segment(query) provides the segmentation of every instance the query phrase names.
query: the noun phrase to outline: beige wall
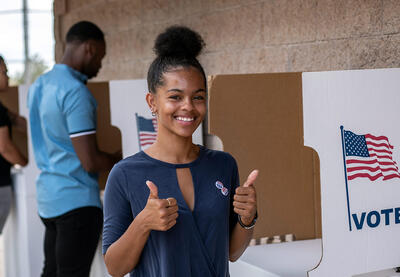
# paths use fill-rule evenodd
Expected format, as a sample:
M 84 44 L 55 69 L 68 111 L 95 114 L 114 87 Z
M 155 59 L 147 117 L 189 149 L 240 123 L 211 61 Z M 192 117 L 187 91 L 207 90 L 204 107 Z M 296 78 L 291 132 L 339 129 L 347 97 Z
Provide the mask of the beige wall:
M 54 8 L 55 18 L 56 60 L 59 61 L 62 55 L 65 34 L 71 25 L 79 20 L 89 20 L 99 25 L 106 35 L 107 53 L 102 69 L 97 80 L 145 78 L 149 63 L 153 60 L 152 45 L 157 34 L 171 24 L 183 24 L 193 28 L 202 34 L 208 45 L 200 59 L 204 66 L 208 75 L 234 73 L 286 72 L 395 67 L 400 67 L 400 1 L 394 0 L 200 0 L 55 0 Z

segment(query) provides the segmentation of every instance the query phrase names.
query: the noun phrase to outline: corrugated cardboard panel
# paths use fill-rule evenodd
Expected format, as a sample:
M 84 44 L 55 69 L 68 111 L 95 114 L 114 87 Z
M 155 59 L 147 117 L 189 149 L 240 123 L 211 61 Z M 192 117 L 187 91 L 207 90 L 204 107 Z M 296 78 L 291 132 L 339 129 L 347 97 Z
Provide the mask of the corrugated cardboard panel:
M 98 106 L 97 109 L 97 139 L 98 145 L 100 150 L 109 153 L 113 153 L 121 151 L 122 147 L 121 136 L 120 130 L 116 127 L 111 125 L 110 111 L 110 107 L 109 86 L 108 82 L 100 82 L 96 83 L 88 83 L 88 87 L 94 96 L 97 101 Z M 102 172 L 99 176 L 99 183 L 100 189 L 104 189 L 109 172 Z
M 0 92 L 0 100 L 3 104 L 5 106 L 11 111 L 17 114 L 19 114 L 19 108 L 18 104 L 19 99 L 18 92 L 18 87 L 10 87 L 5 91 Z M 14 128 L 12 128 L 12 139 L 15 144 L 24 156 L 27 157 L 27 134 L 19 131 Z
M 209 133 L 216 135 L 223 141 L 224 149 L 235 157 L 238 163 L 241 181 L 243 183 L 252 169 L 260 169 L 260 175 L 256 184 L 258 196 L 258 204 L 259 218 L 255 231 L 255 237 L 271 236 L 281 234 L 295 234 L 296 239 L 308 239 L 320 237 L 320 212 L 318 162 L 317 154 L 311 149 L 303 146 L 302 99 L 302 80 L 301 73 L 283 73 L 281 74 L 223 75 L 211 77 L 209 81 Z

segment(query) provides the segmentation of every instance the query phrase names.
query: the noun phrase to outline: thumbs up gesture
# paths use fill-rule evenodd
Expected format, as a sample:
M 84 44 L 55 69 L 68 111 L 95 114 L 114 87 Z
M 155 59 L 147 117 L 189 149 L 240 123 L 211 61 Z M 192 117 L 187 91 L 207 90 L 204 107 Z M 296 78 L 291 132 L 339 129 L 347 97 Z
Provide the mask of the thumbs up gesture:
M 257 206 L 256 191 L 254 185 L 253 185 L 258 175 L 258 170 L 253 170 L 249 175 L 245 183 L 237 188 L 236 188 L 233 202 L 234 210 L 237 214 L 241 216 L 241 221 L 246 225 L 250 225 L 254 218 L 257 210 Z
M 178 216 L 178 208 L 176 198 L 159 199 L 158 194 L 158 188 L 154 183 L 150 181 L 146 181 L 146 185 L 147 185 L 150 191 L 146 206 L 143 211 L 146 213 L 146 224 L 149 229 L 153 230 L 164 231 L 168 230 L 176 224 L 176 220 Z

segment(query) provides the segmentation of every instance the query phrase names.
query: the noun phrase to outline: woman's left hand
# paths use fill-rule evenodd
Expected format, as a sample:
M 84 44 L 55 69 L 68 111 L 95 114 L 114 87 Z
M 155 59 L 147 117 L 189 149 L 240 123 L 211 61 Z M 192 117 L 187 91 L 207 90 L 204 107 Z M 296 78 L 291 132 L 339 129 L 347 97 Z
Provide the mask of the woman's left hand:
M 234 210 L 237 214 L 241 216 L 241 221 L 246 225 L 250 225 L 254 219 L 257 209 L 256 189 L 253 184 L 258 176 L 258 170 L 253 170 L 249 175 L 245 183 L 242 185 L 236 188 L 233 202 Z

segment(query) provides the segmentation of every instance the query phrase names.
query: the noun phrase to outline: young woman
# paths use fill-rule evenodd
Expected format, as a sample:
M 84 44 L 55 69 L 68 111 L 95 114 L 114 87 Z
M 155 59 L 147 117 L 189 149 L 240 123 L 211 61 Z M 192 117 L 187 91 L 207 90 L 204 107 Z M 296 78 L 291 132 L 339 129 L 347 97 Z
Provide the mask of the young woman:
M 204 277 L 208 276 L 213 277 L 229 276 L 228 260 L 236 261 L 246 248 L 251 237 L 256 217 L 256 192 L 253 184 L 258 174 L 256 170 L 252 172 L 246 182 L 240 187 L 236 162 L 228 153 L 210 150 L 192 143 L 192 135 L 206 115 L 206 77 L 202 67 L 196 58 L 205 44 L 199 34 L 185 27 L 170 27 L 156 39 L 155 50 L 157 55 L 148 72 L 148 82 L 149 92 L 146 97 L 147 102 L 158 123 L 157 140 L 152 146 L 118 163 L 110 173 L 105 192 L 104 208 L 103 253 L 108 272 L 113 276 L 123 276 L 130 271 L 130 276 L 153 277 Z

